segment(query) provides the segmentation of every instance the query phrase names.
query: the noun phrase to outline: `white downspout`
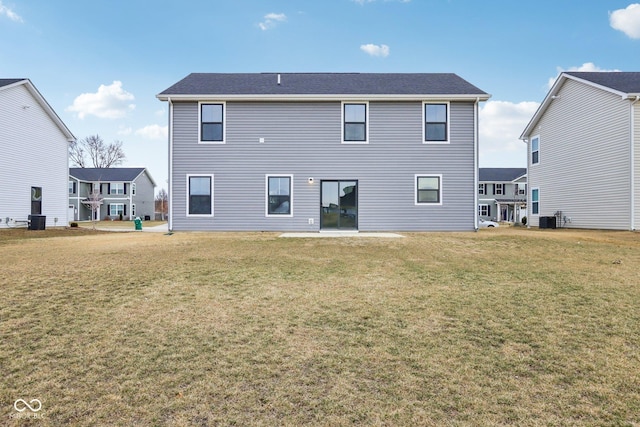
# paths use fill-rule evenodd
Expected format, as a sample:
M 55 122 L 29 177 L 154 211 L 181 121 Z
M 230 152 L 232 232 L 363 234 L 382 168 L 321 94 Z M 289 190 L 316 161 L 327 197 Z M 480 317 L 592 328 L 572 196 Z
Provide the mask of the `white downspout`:
M 636 216 L 635 204 L 636 200 L 635 199 L 635 152 L 635 127 L 634 118 L 635 120 L 634 108 L 635 104 L 640 100 L 640 96 L 636 96 L 634 101 L 631 103 L 630 114 L 630 125 L 631 129 L 630 148 L 630 163 L 631 161 L 630 170 L 631 187 L 630 198 L 630 206 L 631 208 L 630 212 L 631 216 L 630 220 L 631 230 L 633 231 L 637 230 L 635 221 L 636 221 L 635 214 Z
M 479 102 L 479 97 L 477 97 L 474 106 L 475 125 L 474 128 L 474 192 L 473 190 L 474 198 L 474 228 L 477 232 L 479 228 L 478 219 L 478 203 L 479 171 Z
M 173 155 L 172 157 L 173 149 L 173 105 L 172 101 L 170 97 L 168 97 L 169 109 L 168 122 L 168 130 L 169 128 L 168 137 L 169 138 L 168 145 L 168 217 L 168 231 L 171 232 L 173 231 L 173 177 Z

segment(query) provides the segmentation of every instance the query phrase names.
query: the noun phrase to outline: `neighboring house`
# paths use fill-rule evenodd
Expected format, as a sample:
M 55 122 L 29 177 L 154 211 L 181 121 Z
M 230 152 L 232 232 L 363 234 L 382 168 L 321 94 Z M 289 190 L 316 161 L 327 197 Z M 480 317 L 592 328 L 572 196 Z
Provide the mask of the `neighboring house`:
M 143 219 L 154 219 L 154 189 L 156 185 L 148 171 L 144 168 L 70 168 L 68 182 L 69 220 L 83 221 L 91 219 L 91 207 L 86 203 L 93 189 L 97 189 L 102 203 L 97 211 L 95 220 L 110 220 L 123 219 L 130 220 L 139 217 Z
M 477 214 L 478 103 L 488 99 L 489 95 L 456 75 L 452 74 L 265 73 L 261 74 L 191 74 L 157 96 L 169 104 L 169 227 L 173 230 L 271 230 L 276 231 L 361 230 L 474 230 L 478 224 Z
M 640 72 L 562 72 L 537 111 L 521 135 L 528 147 L 528 224 L 532 226 L 547 226 L 555 216 L 555 226 L 566 227 L 629 230 L 637 230 L 640 225 Z
M 67 226 L 68 143 L 76 140 L 74 136 L 35 87 L 29 79 L 0 79 L 0 146 L 2 150 L 0 157 L 0 228 L 26 226 L 30 214 L 46 216 L 46 226 Z
M 478 204 L 478 215 L 482 218 L 487 220 L 513 222 L 519 223 L 526 214 L 526 194 L 527 172 L 526 168 L 479 168 Z

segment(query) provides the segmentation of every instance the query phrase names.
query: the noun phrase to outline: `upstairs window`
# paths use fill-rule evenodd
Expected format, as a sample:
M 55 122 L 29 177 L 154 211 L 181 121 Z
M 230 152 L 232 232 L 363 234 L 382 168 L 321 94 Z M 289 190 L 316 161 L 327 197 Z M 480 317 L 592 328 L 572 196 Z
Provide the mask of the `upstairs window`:
M 76 186 L 76 181 L 69 181 L 69 186 L 68 188 L 69 194 L 75 194 L 76 192 L 77 187 Z
M 536 136 L 531 139 L 531 163 L 534 164 L 538 164 L 539 162 L 539 136 Z
M 448 142 L 448 103 L 424 103 L 424 141 L 427 142 L 444 143 Z
M 367 103 L 343 103 L 343 142 L 352 142 L 367 143 Z
M 504 184 L 494 184 L 494 195 L 503 195 L 505 194 L 504 189 Z
M 224 104 L 220 103 L 200 103 L 200 142 L 219 143 L 224 143 Z
M 109 186 L 109 194 L 112 195 L 124 195 L 125 193 L 124 187 L 124 183 L 110 183 Z
M 478 189 L 479 195 L 485 195 L 486 193 L 486 183 L 482 183 L 484 184 L 479 184 L 479 188 Z

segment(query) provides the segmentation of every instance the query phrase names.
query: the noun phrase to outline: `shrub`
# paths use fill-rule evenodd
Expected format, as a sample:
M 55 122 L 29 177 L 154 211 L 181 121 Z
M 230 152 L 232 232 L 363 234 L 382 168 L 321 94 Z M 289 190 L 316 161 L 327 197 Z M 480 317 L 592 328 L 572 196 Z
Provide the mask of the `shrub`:
M 528 217 L 524 216 L 521 221 L 523 225 L 526 225 L 527 223 L 527 218 Z
M 76 222 L 71 222 L 70 225 L 71 228 L 76 228 L 78 227 L 78 223 Z

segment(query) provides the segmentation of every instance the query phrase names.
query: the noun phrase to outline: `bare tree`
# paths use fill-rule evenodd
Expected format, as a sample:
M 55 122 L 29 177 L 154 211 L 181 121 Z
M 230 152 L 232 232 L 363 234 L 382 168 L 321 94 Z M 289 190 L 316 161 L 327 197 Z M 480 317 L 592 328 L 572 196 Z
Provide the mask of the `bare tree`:
M 93 135 L 71 143 L 69 146 L 69 156 L 71 161 L 74 166 L 82 168 L 88 167 L 103 168 L 108 168 L 119 165 L 124 161 L 126 157 L 122 148 L 122 142 L 117 140 L 110 144 L 106 144 L 99 135 Z
M 93 229 L 95 229 L 97 218 L 97 214 L 99 211 L 100 207 L 103 203 L 103 198 L 101 197 L 99 188 L 97 186 L 93 186 L 93 187 L 89 192 L 86 199 L 82 199 L 82 203 L 91 209 L 91 217 L 93 225 Z
M 161 213 L 161 218 L 164 222 L 165 216 L 168 212 L 168 194 L 163 187 L 158 193 L 155 198 L 155 211 Z

